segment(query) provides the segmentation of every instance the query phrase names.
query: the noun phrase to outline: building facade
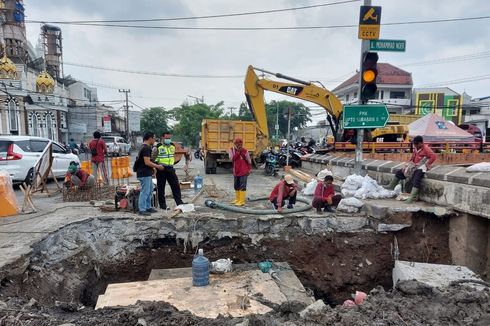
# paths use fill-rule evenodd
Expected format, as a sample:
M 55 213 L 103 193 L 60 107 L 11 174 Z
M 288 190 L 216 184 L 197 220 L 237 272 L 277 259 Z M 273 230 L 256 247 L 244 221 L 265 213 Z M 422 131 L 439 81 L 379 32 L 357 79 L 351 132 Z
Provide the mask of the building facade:
M 443 87 L 439 88 L 417 88 L 413 90 L 412 104 L 415 109 L 415 114 L 423 116 L 430 113 L 434 113 L 442 117 L 447 121 L 451 121 L 457 125 L 462 124 L 462 112 L 463 100 L 461 95 L 447 87 Z

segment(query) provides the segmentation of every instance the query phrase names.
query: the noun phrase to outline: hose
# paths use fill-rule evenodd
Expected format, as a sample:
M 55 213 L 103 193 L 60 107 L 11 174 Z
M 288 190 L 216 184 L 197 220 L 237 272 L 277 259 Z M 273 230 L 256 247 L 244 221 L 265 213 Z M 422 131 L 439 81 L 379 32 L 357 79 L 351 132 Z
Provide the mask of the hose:
M 312 207 L 309 200 L 305 198 L 299 197 L 297 199 L 298 202 L 306 203 L 306 206 L 297 207 L 290 209 L 285 209 L 282 213 L 278 213 L 276 209 L 255 209 L 238 207 L 229 205 L 209 199 L 205 201 L 205 206 L 212 208 L 217 208 L 238 213 L 249 214 L 261 215 L 280 214 L 286 214 L 297 213 L 307 211 L 311 209 Z M 248 201 L 268 200 L 268 197 L 259 197 L 257 198 L 249 198 Z

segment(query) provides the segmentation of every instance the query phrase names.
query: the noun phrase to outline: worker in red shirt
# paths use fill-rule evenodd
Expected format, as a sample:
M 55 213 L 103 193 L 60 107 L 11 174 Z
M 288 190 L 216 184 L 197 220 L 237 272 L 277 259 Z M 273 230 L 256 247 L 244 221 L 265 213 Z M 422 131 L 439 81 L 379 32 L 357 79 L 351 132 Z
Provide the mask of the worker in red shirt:
M 237 137 L 234 141 L 234 146 L 228 152 L 229 156 L 232 161 L 233 167 L 234 184 L 235 196 L 235 200 L 231 202 L 237 206 L 241 206 L 245 205 L 246 197 L 247 178 L 250 173 L 252 164 L 250 155 L 247 149 L 243 148 L 243 140 Z
M 318 182 L 318 183 L 315 189 L 314 196 L 312 203 L 312 207 L 316 208 L 317 213 L 322 214 L 322 208 L 326 212 L 332 213 L 336 211 L 332 207 L 334 202 L 333 200 L 335 195 L 335 191 L 333 185 L 333 178 L 331 175 L 327 175 L 322 182 Z
M 101 134 L 98 130 L 93 133 L 94 138 L 89 144 L 89 148 L 92 156 L 91 160 L 92 164 L 92 170 L 94 174 L 95 179 L 98 180 L 99 168 L 102 174 L 103 172 L 103 182 L 108 184 L 108 177 L 106 168 L 105 163 L 105 158 L 107 151 L 107 147 L 103 139 L 101 139 Z
M 418 197 L 422 180 L 426 171 L 431 169 L 437 157 L 428 145 L 424 144 L 422 136 L 416 136 L 413 140 L 414 150 L 410 161 L 406 167 L 397 171 L 394 178 L 388 187 L 388 189 L 394 189 L 398 185 L 399 181 L 410 177 L 413 187 L 410 195 L 406 202 L 409 203 L 418 200 Z
M 269 197 L 270 202 L 273 204 L 275 209 L 281 214 L 284 206 L 287 199 L 288 201 L 287 209 L 293 209 L 296 202 L 297 190 L 297 186 L 292 176 L 287 173 L 282 180 L 275 186 Z

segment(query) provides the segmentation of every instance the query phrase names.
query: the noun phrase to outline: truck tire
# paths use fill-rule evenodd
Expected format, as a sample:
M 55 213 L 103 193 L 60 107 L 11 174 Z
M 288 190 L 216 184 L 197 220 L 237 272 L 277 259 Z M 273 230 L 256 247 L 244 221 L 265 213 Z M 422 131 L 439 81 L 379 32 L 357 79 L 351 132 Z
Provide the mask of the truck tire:
M 208 174 L 216 174 L 216 168 L 217 166 L 216 159 L 213 155 L 207 154 L 204 159 L 205 173 Z

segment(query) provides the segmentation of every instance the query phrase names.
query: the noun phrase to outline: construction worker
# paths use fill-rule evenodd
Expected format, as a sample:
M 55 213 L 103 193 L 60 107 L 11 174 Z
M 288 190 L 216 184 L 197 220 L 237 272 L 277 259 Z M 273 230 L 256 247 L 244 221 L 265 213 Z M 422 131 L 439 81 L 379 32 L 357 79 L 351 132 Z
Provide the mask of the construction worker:
M 412 188 L 410 196 L 406 201 L 408 203 L 418 200 L 418 197 L 422 180 L 426 171 L 430 170 L 437 157 L 434 153 L 423 141 L 423 136 L 416 136 L 413 140 L 414 150 L 410 161 L 406 167 L 397 171 L 394 178 L 387 188 L 393 190 L 400 181 L 410 177 L 412 184 Z
M 235 194 L 235 200 L 231 202 L 233 204 L 237 206 L 244 206 L 246 199 L 246 195 L 247 179 L 249 174 L 250 174 L 252 162 L 248 150 L 243 147 L 243 140 L 237 137 L 234 141 L 234 145 L 233 148 L 229 149 L 228 153 L 233 165 L 234 186 Z
M 323 211 L 332 213 L 336 211 L 332 208 L 333 202 L 333 198 L 335 195 L 335 191 L 333 185 L 333 178 L 331 175 L 327 175 L 322 182 L 318 182 L 314 193 L 314 197 L 312 202 L 312 206 L 317 209 L 316 210 L 318 214 L 321 214 L 323 208 Z
M 80 169 L 79 163 L 72 161 L 69 165 L 67 173 L 66 173 L 64 182 L 66 187 L 71 189 L 72 185 L 81 189 L 87 189 L 93 187 L 95 183 L 95 177 L 85 171 Z
M 158 170 L 156 175 L 157 179 L 158 197 L 159 205 L 161 209 L 166 210 L 167 206 L 165 198 L 165 188 L 167 180 L 170 185 L 173 197 L 177 206 L 184 204 L 181 197 L 181 193 L 179 181 L 174 168 L 175 158 L 175 146 L 172 142 L 172 133 L 167 131 L 161 135 L 161 143 L 159 143 L 154 151 L 153 155 L 155 163 L 162 166 L 163 170 Z M 188 170 L 188 163 L 186 157 L 186 165 L 184 169 Z
M 297 190 L 297 186 L 293 178 L 290 174 L 286 174 L 282 180 L 275 186 L 269 197 L 269 200 L 273 205 L 277 212 L 282 213 L 283 209 L 286 200 L 288 200 L 287 208 L 290 209 L 294 208 L 294 204 L 296 203 Z

